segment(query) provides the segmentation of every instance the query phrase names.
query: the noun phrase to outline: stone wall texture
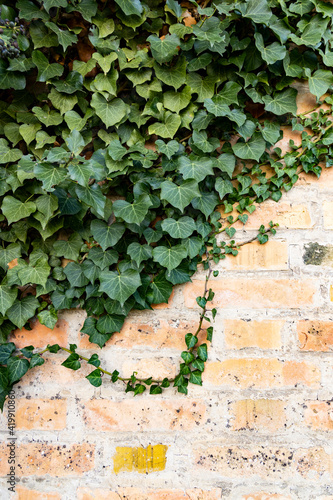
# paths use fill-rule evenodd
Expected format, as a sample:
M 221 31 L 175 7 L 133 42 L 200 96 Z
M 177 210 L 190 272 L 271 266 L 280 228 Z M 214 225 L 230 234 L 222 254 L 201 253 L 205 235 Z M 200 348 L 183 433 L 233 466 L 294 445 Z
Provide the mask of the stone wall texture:
M 91 371 L 86 365 L 77 373 L 60 366 L 64 356 L 48 354 L 45 365 L 36 368 L 16 386 L 16 471 L 18 478 L 16 493 L 12 494 L 7 490 L 8 456 L 7 410 L 0 417 L 0 498 L 20 500 L 218 500 L 333 500 L 333 494 L 333 237 L 333 169 L 327 169 L 320 179 L 303 174 L 294 189 L 285 194 L 279 203 L 268 201 L 261 205 L 238 234 L 240 240 L 252 237 L 261 223 L 266 224 L 271 220 L 280 224 L 277 235 L 264 246 L 254 243 L 243 247 L 238 257 L 221 262 L 217 267 L 221 272 L 210 284 L 216 292 L 214 303 L 218 310 L 213 341 L 202 387 L 190 385 L 189 396 L 179 395 L 171 387 L 161 396 L 125 394 L 121 383 L 92 387 L 84 377 Z M 113 336 L 100 354 L 104 366 L 128 377 L 135 369 L 140 376 L 171 377 L 177 370 L 185 334 L 197 325 L 198 313 L 195 297 L 202 293 L 205 273 L 198 270 L 191 283 L 176 288 L 168 304 L 157 306 L 154 310 L 131 313 L 121 332 Z M 36 323 L 32 331 L 17 331 L 11 339 L 19 346 L 76 343 L 86 356 L 96 351 L 80 330 L 86 315 L 81 310 L 63 311 L 54 332 Z M 314 100 L 300 84 L 299 113 L 313 108 Z M 287 148 L 289 138 L 297 139 L 296 133 L 286 130 L 281 146 Z

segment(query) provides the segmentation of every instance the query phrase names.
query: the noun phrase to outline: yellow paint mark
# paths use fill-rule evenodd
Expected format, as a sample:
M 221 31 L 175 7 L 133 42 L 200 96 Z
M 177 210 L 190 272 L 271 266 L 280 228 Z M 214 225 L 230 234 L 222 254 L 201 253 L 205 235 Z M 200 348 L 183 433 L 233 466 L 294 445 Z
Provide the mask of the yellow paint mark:
M 330 299 L 333 303 L 333 285 L 331 285 L 330 288 Z
M 141 473 L 147 473 L 161 471 L 165 469 L 166 463 L 166 454 L 168 446 L 164 445 L 159 445 L 151 446 L 150 444 L 147 448 L 139 447 L 116 447 L 116 453 L 113 458 L 114 462 L 114 473 L 117 474 L 124 471 L 129 472 L 135 471 Z

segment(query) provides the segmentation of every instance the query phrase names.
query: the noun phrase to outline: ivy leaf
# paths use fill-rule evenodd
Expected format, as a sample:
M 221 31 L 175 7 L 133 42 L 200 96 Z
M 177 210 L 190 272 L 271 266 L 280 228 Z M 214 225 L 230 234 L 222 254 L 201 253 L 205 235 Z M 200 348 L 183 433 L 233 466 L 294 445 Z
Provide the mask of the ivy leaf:
M 266 0 L 249 0 L 246 5 L 246 12 L 243 14 L 245 18 L 250 18 L 254 23 L 267 24 L 272 16 L 272 13 L 270 9 Z
M 153 58 L 160 64 L 168 62 L 178 53 L 178 48 L 180 44 L 180 41 L 177 35 L 173 34 L 168 34 L 162 39 L 155 35 L 150 35 L 147 39 L 148 42 L 150 42 L 150 47 L 152 54 Z
M 325 94 L 328 89 L 333 83 L 333 76 L 331 71 L 324 70 L 318 69 L 320 70 L 315 71 L 313 75 L 309 77 L 309 89 L 311 93 L 317 97 L 318 99 Z
M 265 104 L 265 110 L 271 112 L 276 115 L 281 115 L 289 113 L 296 115 L 297 111 L 296 101 L 297 89 L 289 88 L 282 92 L 275 92 L 273 97 L 268 95 L 263 97 L 263 100 Z
M 58 317 L 56 312 L 53 308 L 49 310 L 44 310 L 40 312 L 37 316 L 38 319 L 40 323 L 53 330 L 58 320 Z
M 273 145 L 279 140 L 280 134 L 280 127 L 279 123 L 270 122 L 265 120 L 264 124 L 264 128 L 261 127 L 261 132 L 263 136 L 266 141 Z
M 139 267 L 141 263 L 141 262 L 150 259 L 152 256 L 152 247 L 149 245 L 141 245 L 136 242 L 132 242 L 127 248 L 127 252 L 131 259 L 135 261 L 136 262 Z
M 175 269 L 187 255 L 187 249 L 182 245 L 176 245 L 170 248 L 163 246 L 158 246 L 153 249 L 153 260 L 169 270 Z
M 248 142 L 242 142 L 239 139 L 236 144 L 232 146 L 232 150 L 239 158 L 244 159 L 254 159 L 258 162 L 265 150 L 265 141 L 260 133 L 255 133 L 252 137 Z
M 85 146 L 85 142 L 82 136 L 79 132 L 78 130 L 73 130 L 65 140 L 67 146 L 70 152 L 75 156 L 79 155 L 84 147 Z M 73 168 L 73 164 L 69 165 Z
M 177 18 L 181 17 L 182 13 L 182 9 L 178 2 L 175 0 L 166 0 L 166 4 L 169 8 L 175 15 Z
M 81 368 L 81 363 L 79 360 L 79 355 L 76 353 L 72 353 L 61 365 L 67 368 L 71 369 L 75 371 Z
M 98 320 L 96 326 L 99 332 L 103 334 L 112 334 L 116 332 L 120 332 L 121 329 L 123 325 L 125 318 L 125 316 L 106 314 L 108 315 L 101 316 Z
M 196 370 L 191 372 L 189 382 L 198 385 L 202 386 L 202 373 L 198 370 Z
M 51 268 L 48 263 L 47 258 L 41 257 L 32 265 L 26 265 L 22 269 L 18 271 L 18 276 L 21 281 L 21 284 L 24 285 L 31 283 L 32 284 L 37 284 L 45 286 L 50 273 Z
M 117 252 L 114 250 L 109 250 L 105 251 L 105 249 L 97 247 L 94 247 L 90 249 L 89 254 L 89 259 L 91 259 L 94 263 L 96 265 L 101 269 L 105 269 L 105 268 L 110 266 L 118 261 L 119 256 Z M 109 245 L 112 246 L 114 245 Z
M 231 179 L 232 177 L 236 163 L 236 159 L 234 155 L 230 154 L 221 154 L 216 160 L 216 161 L 213 166 L 218 168 L 223 172 L 227 173 L 227 174 Z
M 66 51 L 69 46 L 76 42 L 78 38 L 77 37 L 74 33 L 70 33 L 70 31 L 61 29 L 55 24 L 51 22 L 46 22 L 45 25 L 53 31 L 56 35 L 60 44 L 62 45 L 64 51 Z
M 7 362 L 9 379 L 10 384 L 12 384 L 16 382 L 22 378 L 28 370 L 30 366 L 30 364 L 28 360 L 23 358 L 24 359 L 17 357 L 10 357 Z
M 8 286 L 4 285 L 0 285 L 0 313 L 4 316 L 6 312 L 13 304 L 17 296 L 18 290 L 17 288 L 12 288 Z
M 83 186 L 87 186 L 90 178 L 94 175 L 89 164 L 85 163 L 78 163 L 76 164 L 72 163 L 68 166 L 68 170 L 71 179 L 78 182 L 78 184 L 82 185 Z
M 39 301 L 33 296 L 27 296 L 22 299 L 15 301 L 13 305 L 7 310 L 6 314 L 10 321 L 20 329 L 22 329 L 26 322 L 34 316 L 36 310 L 39 305 Z
M 208 176 L 214 174 L 213 169 L 213 164 L 212 159 L 203 157 L 194 159 L 194 158 L 183 156 L 181 156 L 178 161 L 179 168 L 179 172 L 182 174 L 184 179 L 194 179 L 198 182 L 200 182 Z
M 254 35 L 256 46 L 260 53 L 262 58 L 269 64 L 273 64 L 279 60 L 285 59 L 286 51 L 286 46 L 280 45 L 277 41 L 265 47 L 264 42 L 263 36 L 259 33 L 255 33 Z
M 233 186 L 231 182 L 232 181 L 221 179 L 223 178 L 217 178 L 215 184 L 215 188 L 218 192 L 221 200 L 228 194 L 232 193 L 233 191 Z
M 58 125 L 63 121 L 63 117 L 57 112 L 52 110 L 49 108 L 45 106 L 43 108 L 36 106 L 35 105 L 32 109 L 33 112 L 41 123 L 43 123 L 46 127 Z
M 116 200 L 113 204 L 113 210 L 116 217 L 120 217 L 128 223 L 140 224 L 143 220 L 148 212 L 149 207 L 152 205 L 151 198 L 145 194 L 138 197 L 139 198 L 132 203 L 127 202 L 124 200 Z
M 129 269 L 120 274 L 110 271 L 105 271 L 101 274 L 100 279 L 101 284 L 99 290 L 99 291 L 104 292 L 112 299 L 117 300 L 122 305 L 124 305 L 125 301 L 134 293 L 141 284 L 140 274 L 136 271 L 132 269 Z
M 48 163 L 37 163 L 34 168 L 34 172 L 38 178 L 43 184 L 43 189 L 50 192 L 54 190 L 53 186 L 59 185 L 63 181 L 67 178 L 67 174 L 65 169 L 58 166 L 54 167 Z
M 101 94 L 93 93 L 91 101 L 91 105 L 95 110 L 97 115 L 108 128 L 120 122 L 129 112 L 129 108 L 124 101 L 118 98 L 108 101 Z
M 8 264 L 13 260 L 21 256 L 21 245 L 18 243 L 11 243 L 5 248 L 1 248 L 0 246 L 0 266 L 5 272 L 8 268 Z
M 191 217 L 185 216 L 177 220 L 170 218 L 164 219 L 161 225 L 163 231 L 167 232 L 171 237 L 176 238 L 186 238 L 192 235 L 192 234 L 196 229 L 196 225 L 194 221 Z
M 6 218 L 9 224 L 18 221 L 27 217 L 36 211 L 36 204 L 31 201 L 22 202 L 12 196 L 5 196 L 2 202 L 1 209 L 3 214 Z
M 0 139 L 0 164 L 6 164 L 4 163 L 14 162 L 20 159 L 23 155 L 23 154 L 19 149 L 9 148 L 8 146 L 8 142 L 4 139 Z
M 98 387 L 102 385 L 101 371 L 98 369 L 96 369 L 93 371 L 87 376 L 86 377 L 91 384 L 95 387 Z
M 155 134 L 163 138 L 173 138 L 179 127 L 181 123 L 181 118 L 180 116 L 170 112 L 166 112 L 164 123 L 155 123 L 149 126 L 148 132 L 150 135 Z
M 103 194 L 99 185 L 97 183 L 90 186 L 82 186 L 78 185 L 75 187 L 75 191 L 79 199 L 95 210 L 97 214 L 103 217 L 105 208 L 106 198 Z
M 16 348 L 15 344 L 12 342 L 8 342 L 10 343 L 0 345 L 0 365 L 6 364 L 8 359 L 15 350 Z M 1 383 L 1 373 L 0 375 L 0 389 L 1 391 L 3 387 Z
M 194 208 L 201 211 L 206 217 L 207 218 L 213 213 L 219 201 L 219 199 L 217 195 L 213 192 L 208 192 L 210 193 L 201 193 L 199 197 L 194 198 L 191 203 L 193 207 Z
M 160 152 L 168 157 L 168 159 L 172 159 L 171 158 L 179 149 L 179 144 L 176 140 L 172 140 L 166 143 L 159 139 L 157 140 L 156 140 L 155 144 Z
M 86 286 L 89 282 L 89 281 L 84 274 L 82 265 L 79 264 L 74 262 L 71 262 L 67 264 L 67 265 L 64 269 L 64 273 L 66 274 L 67 278 L 70 283 L 72 287 L 82 287 Z
M 37 66 L 38 72 L 37 81 L 44 82 L 57 76 L 61 76 L 64 70 L 63 66 L 57 63 L 50 64 L 48 60 L 42 52 L 38 50 L 34 50 L 32 54 L 32 61 Z
M 94 238 L 104 251 L 108 248 L 114 246 L 120 239 L 123 235 L 125 231 L 125 226 L 121 223 L 114 223 L 109 226 L 104 221 L 98 220 L 93 220 L 91 224 L 91 230 Z M 89 256 L 93 250 L 94 249 L 90 249 Z M 95 253 L 97 249 L 96 248 Z
M 198 74 L 193 72 L 187 75 L 187 85 L 189 85 L 192 90 L 192 93 L 197 93 L 198 95 L 197 101 L 202 102 L 206 99 L 212 98 L 214 94 L 216 79 L 215 77 L 209 76 L 203 78 Z
M 176 61 L 174 65 L 170 67 L 160 65 L 156 62 L 154 62 L 154 70 L 157 78 L 166 84 L 173 87 L 177 90 L 180 86 L 184 84 L 186 80 L 186 60 L 184 56 L 180 56 Z M 189 80 L 188 84 L 195 92 L 194 87 Z
M 169 202 L 173 206 L 177 208 L 183 212 L 185 207 L 190 204 L 194 197 L 201 196 L 198 187 L 198 183 L 194 180 L 185 180 L 183 184 L 179 186 L 170 181 L 164 181 L 161 185 L 161 198 Z
M 35 202 L 38 212 L 34 216 L 41 224 L 43 229 L 45 229 L 46 225 L 53 215 L 55 210 L 58 208 L 58 200 L 56 196 L 52 194 L 48 195 L 45 194 L 38 197 Z
M 75 233 L 70 236 L 68 240 L 60 240 L 56 241 L 53 245 L 54 255 L 59 257 L 63 257 L 70 260 L 77 260 L 82 244 L 83 244 L 82 239 L 79 234 Z
M 143 13 L 143 8 L 140 0 L 131 0 L 129 3 L 128 0 L 115 0 L 124 13 L 128 16 L 134 15 L 139 16 Z
M 191 99 L 191 87 L 187 86 L 180 92 L 172 91 L 168 91 L 163 94 L 163 104 L 165 108 L 173 112 L 177 113 L 184 108 L 190 103 Z
M 170 282 L 165 278 L 165 274 L 162 272 L 155 276 L 152 281 L 147 291 L 147 299 L 149 303 L 154 304 L 167 303 L 171 295 L 172 291 L 172 286 Z

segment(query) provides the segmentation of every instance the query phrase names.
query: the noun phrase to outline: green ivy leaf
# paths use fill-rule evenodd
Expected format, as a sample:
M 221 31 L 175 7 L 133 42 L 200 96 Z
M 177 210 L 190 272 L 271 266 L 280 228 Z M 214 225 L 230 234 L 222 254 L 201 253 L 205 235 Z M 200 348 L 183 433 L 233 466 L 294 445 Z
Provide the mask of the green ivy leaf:
M 127 252 L 130 257 L 136 262 L 139 267 L 141 263 L 141 262 L 150 259 L 152 256 L 152 247 L 149 245 L 141 245 L 136 242 L 132 242 L 127 248 Z
M 58 76 L 61 76 L 64 70 L 63 66 L 57 63 L 50 64 L 48 60 L 42 52 L 38 50 L 34 50 L 32 54 L 32 60 L 38 69 L 38 73 L 37 80 L 41 82 L 45 82 L 48 80 Z M 53 23 L 48 23 L 51 24 Z
M 296 100 L 297 90 L 290 88 L 282 92 L 275 92 L 273 97 L 268 95 L 263 97 L 263 100 L 265 104 L 265 110 L 271 112 L 276 115 L 281 115 L 289 113 L 296 115 L 297 111 Z
M 143 13 L 143 8 L 140 0 L 131 0 L 131 3 L 126 0 L 115 0 L 124 13 L 128 16 L 134 15 L 139 16 Z
M 176 238 L 186 238 L 192 235 L 192 234 L 196 229 L 196 225 L 194 221 L 191 217 L 185 216 L 177 220 L 170 218 L 164 219 L 161 225 L 163 231 L 167 232 L 171 237 Z
M 12 357 L 8 359 L 7 365 L 8 367 L 9 383 L 12 384 L 20 380 L 25 374 L 28 370 L 30 366 L 29 360 L 16 357 Z
M 95 240 L 100 244 L 103 250 L 105 250 L 110 247 L 113 247 L 120 239 L 123 235 L 125 231 L 125 226 L 121 223 L 114 223 L 109 226 L 108 224 L 103 221 L 99 220 L 93 220 L 91 224 L 91 230 Z M 92 249 L 90 252 L 94 251 Z
M 20 329 L 22 329 L 26 322 L 34 316 L 36 310 L 39 305 L 39 301 L 35 297 L 31 296 L 27 296 L 20 300 L 16 300 L 12 306 L 7 310 L 6 314 L 10 321 Z
M 91 384 L 95 387 L 98 387 L 102 385 L 101 371 L 98 369 L 97 369 L 93 371 L 87 376 L 86 377 Z
M 94 93 L 92 96 L 91 105 L 95 110 L 98 117 L 102 120 L 106 127 L 110 127 L 120 122 L 129 112 L 129 108 L 124 101 L 118 98 L 108 101 L 100 94 Z
M 161 198 L 169 202 L 173 206 L 177 208 L 183 212 L 185 207 L 196 197 L 200 195 L 197 182 L 193 180 L 186 180 L 179 186 L 170 181 L 164 181 L 161 185 Z
M 312 76 L 308 75 L 309 77 L 309 89 L 311 93 L 317 97 L 318 99 L 325 94 L 330 86 L 333 85 L 333 76 L 331 71 L 324 70 L 318 69 L 320 70 L 315 71 Z
M 81 363 L 79 360 L 79 355 L 76 353 L 72 353 L 61 365 L 67 368 L 71 369 L 75 371 L 81 368 Z
M 144 195 L 139 196 L 139 198 L 132 203 L 127 202 L 124 200 L 118 200 L 113 203 L 113 211 L 116 216 L 121 218 L 128 223 L 140 224 L 143 220 L 148 212 L 149 208 L 152 204 L 151 200 L 149 196 L 144 194 Z
M 169 270 L 176 269 L 183 259 L 186 258 L 187 254 L 186 248 L 182 245 L 176 245 L 170 248 L 163 246 L 158 246 L 153 249 L 153 260 Z
M 2 202 L 1 209 L 9 224 L 18 221 L 27 217 L 36 211 L 36 204 L 30 201 L 22 202 L 15 198 L 11 196 L 5 196 Z
M 160 64 L 168 62 L 178 53 L 178 48 L 180 44 L 180 41 L 177 35 L 173 34 L 168 34 L 162 39 L 155 35 L 150 35 L 147 39 L 150 43 L 150 47 L 152 54 L 153 58 Z
M 259 161 L 261 157 L 265 150 L 265 141 L 260 133 L 255 133 L 252 137 L 248 142 L 244 142 L 239 139 L 236 144 L 231 147 L 236 156 L 243 159 L 253 159 Z
M 115 272 L 109 271 L 105 271 L 101 274 L 100 279 L 101 284 L 99 290 L 106 293 L 110 298 L 119 301 L 121 305 L 124 305 L 125 301 L 134 293 L 141 284 L 140 274 L 136 271 L 132 269 L 130 269 L 119 274 Z
M 68 47 L 77 41 L 78 39 L 76 35 L 67 30 L 64 30 L 60 28 L 55 24 L 51 22 L 46 22 L 45 25 L 53 31 L 56 35 L 60 44 L 62 45 L 64 51 L 66 51 Z
M 179 172 L 182 174 L 184 179 L 193 179 L 200 182 L 208 176 L 214 174 L 213 169 L 213 163 L 210 158 L 200 157 L 202 158 L 197 157 L 193 158 L 184 156 L 181 156 L 178 161 L 179 168 Z
M 155 134 L 163 138 L 173 138 L 175 134 L 180 126 L 181 122 L 181 117 L 173 113 L 167 112 L 166 111 L 164 123 L 155 123 L 149 126 L 148 132 L 151 136 L 151 134 Z

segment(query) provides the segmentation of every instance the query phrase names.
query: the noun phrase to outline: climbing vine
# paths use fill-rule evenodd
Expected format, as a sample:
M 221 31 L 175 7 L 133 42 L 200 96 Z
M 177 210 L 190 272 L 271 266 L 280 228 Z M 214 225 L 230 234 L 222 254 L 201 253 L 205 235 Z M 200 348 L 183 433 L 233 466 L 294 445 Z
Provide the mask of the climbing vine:
M 188 383 L 200 384 L 207 355 L 207 343 L 197 344 L 203 320 L 213 321 L 217 310 L 206 307 L 214 298 L 209 279 L 218 274 L 210 264 L 237 254 L 243 243 L 236 243 L 234 224 L 239 221 L 245 225 L 257 205 L 270 198 L 278 203 L 283 191 L 291 190 L 301 171 L 319 176 L 323 168 L 332 166 L 333 123 L 330 116 L 333 75 L 332 26 L 333 4 L 318 0 L 218 0 L 214 1 L 138 0 L 16 0 L 1 6 L 0 33 L 0 400 L 1 409 L 8 393 L 29 369 L 44 363 L 43 353 L 65 351 L 70 355 L 62 364 L 77 371 L 83 361 L 95 367 L 87 378 L 95 386 L 101 385 L 103 378 L 126 383 L 126 391 L 159 393 L 171 384 L 186 395 Z M 30 328 L 29 323 L 35 317 L 50 329 L 56 325 L 59 309 L 82 308 L 88 313 L 81 331 L 89 336 L 90 342 L 102 348 L 133 309 L 151 309 L 153 304 L 167 302 L 174 286 L 189 281 L 200 264 L 208 270 L 202 297 L 196 298 L 201 311 L 197 332 L 186 334 L 187 350 L 183 351 L 179 374 L 173 380 L 122 378 L 118 372 L 102 368 L 97 353 L 87 359 L 76 352 L 77 346 L 49 346 L 39 353 L 32 345 L 18 351 L 8 337 L 17 328 Z M 318 106 L 306 115 L 297 115 L 295 81 L 306 80 Z M 290 151 L 283 155 L 276 144 L 283 136 L 281 124 L 301 133 L 301 145 L 290 143 Z M 263 245 L 276 230 L 274 222 L 260 227 L 256 238 Z M 212 340 L 213 326 L 207 329 L 207 342 Z M 321 98 L 327 106 L 320 110 Z

